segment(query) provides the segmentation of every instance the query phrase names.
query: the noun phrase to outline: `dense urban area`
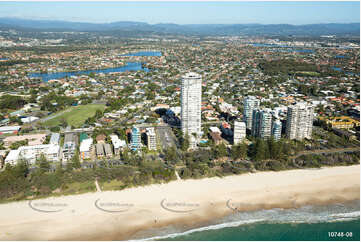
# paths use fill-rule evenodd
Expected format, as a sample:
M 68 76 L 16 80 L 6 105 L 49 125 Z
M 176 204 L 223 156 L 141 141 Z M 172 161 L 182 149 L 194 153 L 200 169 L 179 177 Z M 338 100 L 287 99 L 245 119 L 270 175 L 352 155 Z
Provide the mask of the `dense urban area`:
M 0 32 L 0 158 L 1 162 L 0 183 L 0 200 L 4 202 L 39 197 L 81 193 L 99 190 L 118 190 L 129 187 L 181 179 L 210 177 L 268 170 L 278 171 L 288 169 L 315 168 L 327 166 L 359 164 L 360 140 L 360 58 L 359 39 L 329 35 L 314 37 L 291 37 L 224 36 L 198 37 L 176 35 L 120 38 L 115 36 L 99 36 L 78 32 L 60 32 L 35 35 L 11 30 Z

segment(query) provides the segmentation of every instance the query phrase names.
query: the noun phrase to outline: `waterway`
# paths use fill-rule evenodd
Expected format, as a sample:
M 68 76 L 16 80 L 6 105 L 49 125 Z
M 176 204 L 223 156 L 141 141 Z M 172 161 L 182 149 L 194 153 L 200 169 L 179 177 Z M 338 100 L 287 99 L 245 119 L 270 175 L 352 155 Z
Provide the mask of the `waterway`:
M 142 71 L 149 72 L 149 68 L 142 67 L 142 63 L 138 62 L 128 62 L 126 65 L 118 67 L 102 69 L 87 70 L 77 71 L 65 72 L 45 73 L 31 73 L 27 76 L 32 77 L 38 77 L 42 79 L 42 80 L 46 82 L 53 79 L 59 79 L 72 76 L 81 75 L 87 75 L 91 73 L 112 73 L 116 72 L 137 71 Z
M 162 56 L 162 53 L 159 51 L 140 51 L 138 52 L 125 54 L 121 56 Z

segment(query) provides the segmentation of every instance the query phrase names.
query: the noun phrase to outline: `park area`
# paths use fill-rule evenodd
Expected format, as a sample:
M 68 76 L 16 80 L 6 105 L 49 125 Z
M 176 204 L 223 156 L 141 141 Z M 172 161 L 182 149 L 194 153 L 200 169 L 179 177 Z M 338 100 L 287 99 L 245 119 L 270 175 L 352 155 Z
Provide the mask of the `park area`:
M 65 120 L 67 124 L 76 127 L 81 127 L 87 118 L 94 116 L 96 112 L 98 109 L 102 111 L 104 111 L 105 107 L 105 105 L 101 104 L 89 104 L 87 105 L 74 106 L 62 111 L 56 113 L 44 119 L 45 120 L 41 123 L 44 125 L 49 127 L 58 126 Z

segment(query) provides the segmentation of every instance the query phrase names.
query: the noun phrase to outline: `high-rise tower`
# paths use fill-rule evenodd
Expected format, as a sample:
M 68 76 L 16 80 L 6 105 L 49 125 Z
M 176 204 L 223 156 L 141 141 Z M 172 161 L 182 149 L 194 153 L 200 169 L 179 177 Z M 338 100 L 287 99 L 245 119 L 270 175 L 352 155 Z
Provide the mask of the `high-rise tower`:
M 247 129 L 252 130 L 252 124 L 253 114 L 253 110 L 259 108 L 260 102 L 261 101 L 254 96 L 247 96 L 244 100 L 243 104 L 244 104 L 243 116 L 243 120 L 246 124 Z
M 270 138 L 272 133 L 272 117 L 271 110 L 269 109 L 254 109 L 253 111 L 252 126 L 252 135 L 259 138 L 266 139 Z
M 314 107 L 304 102 L 300 103 L 295 104 L 297 105 L 289 106 L 288 108 L 287 115 L 287 119 L 286 134 L 287 138 L 292 139 L 302 140 L 302 139 L 306 138 L 310 139 L 312 137 L 313 117 L 314 111 Z
M 140 129 L 138 127 L 134 126 L 132 129 L 131 134 L 131 146 L 132 150 L 136 151 L 138 149 L 141 147 L 141 136 Z
M 201 135 L 201 101 L 202 83 L 202 79 L 200 75 L 195 73 L 190 72 L 182 76 L 181 91 L 181 128 L 184 135 L 188 135 L 191 149 L 197 148 L 196 147 L 199 139 Z
M 234 127 L 233 136 L 234 134 L 233 142 L 234 144 L 238 144 L 242 142 L 246 137 L 246 126 L 245 122 L 241 122 L 235 121 L 234 123 Z

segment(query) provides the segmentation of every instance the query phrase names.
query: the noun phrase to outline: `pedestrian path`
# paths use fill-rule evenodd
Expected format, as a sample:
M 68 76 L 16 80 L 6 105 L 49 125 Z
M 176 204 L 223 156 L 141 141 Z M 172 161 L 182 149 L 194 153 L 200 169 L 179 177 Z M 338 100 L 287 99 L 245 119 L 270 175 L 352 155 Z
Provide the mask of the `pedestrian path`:
M 102 192 L 102 191 L 98 183 L 97 179 L 95 180 L 95 184 L 97 191 L 98 192 Z

